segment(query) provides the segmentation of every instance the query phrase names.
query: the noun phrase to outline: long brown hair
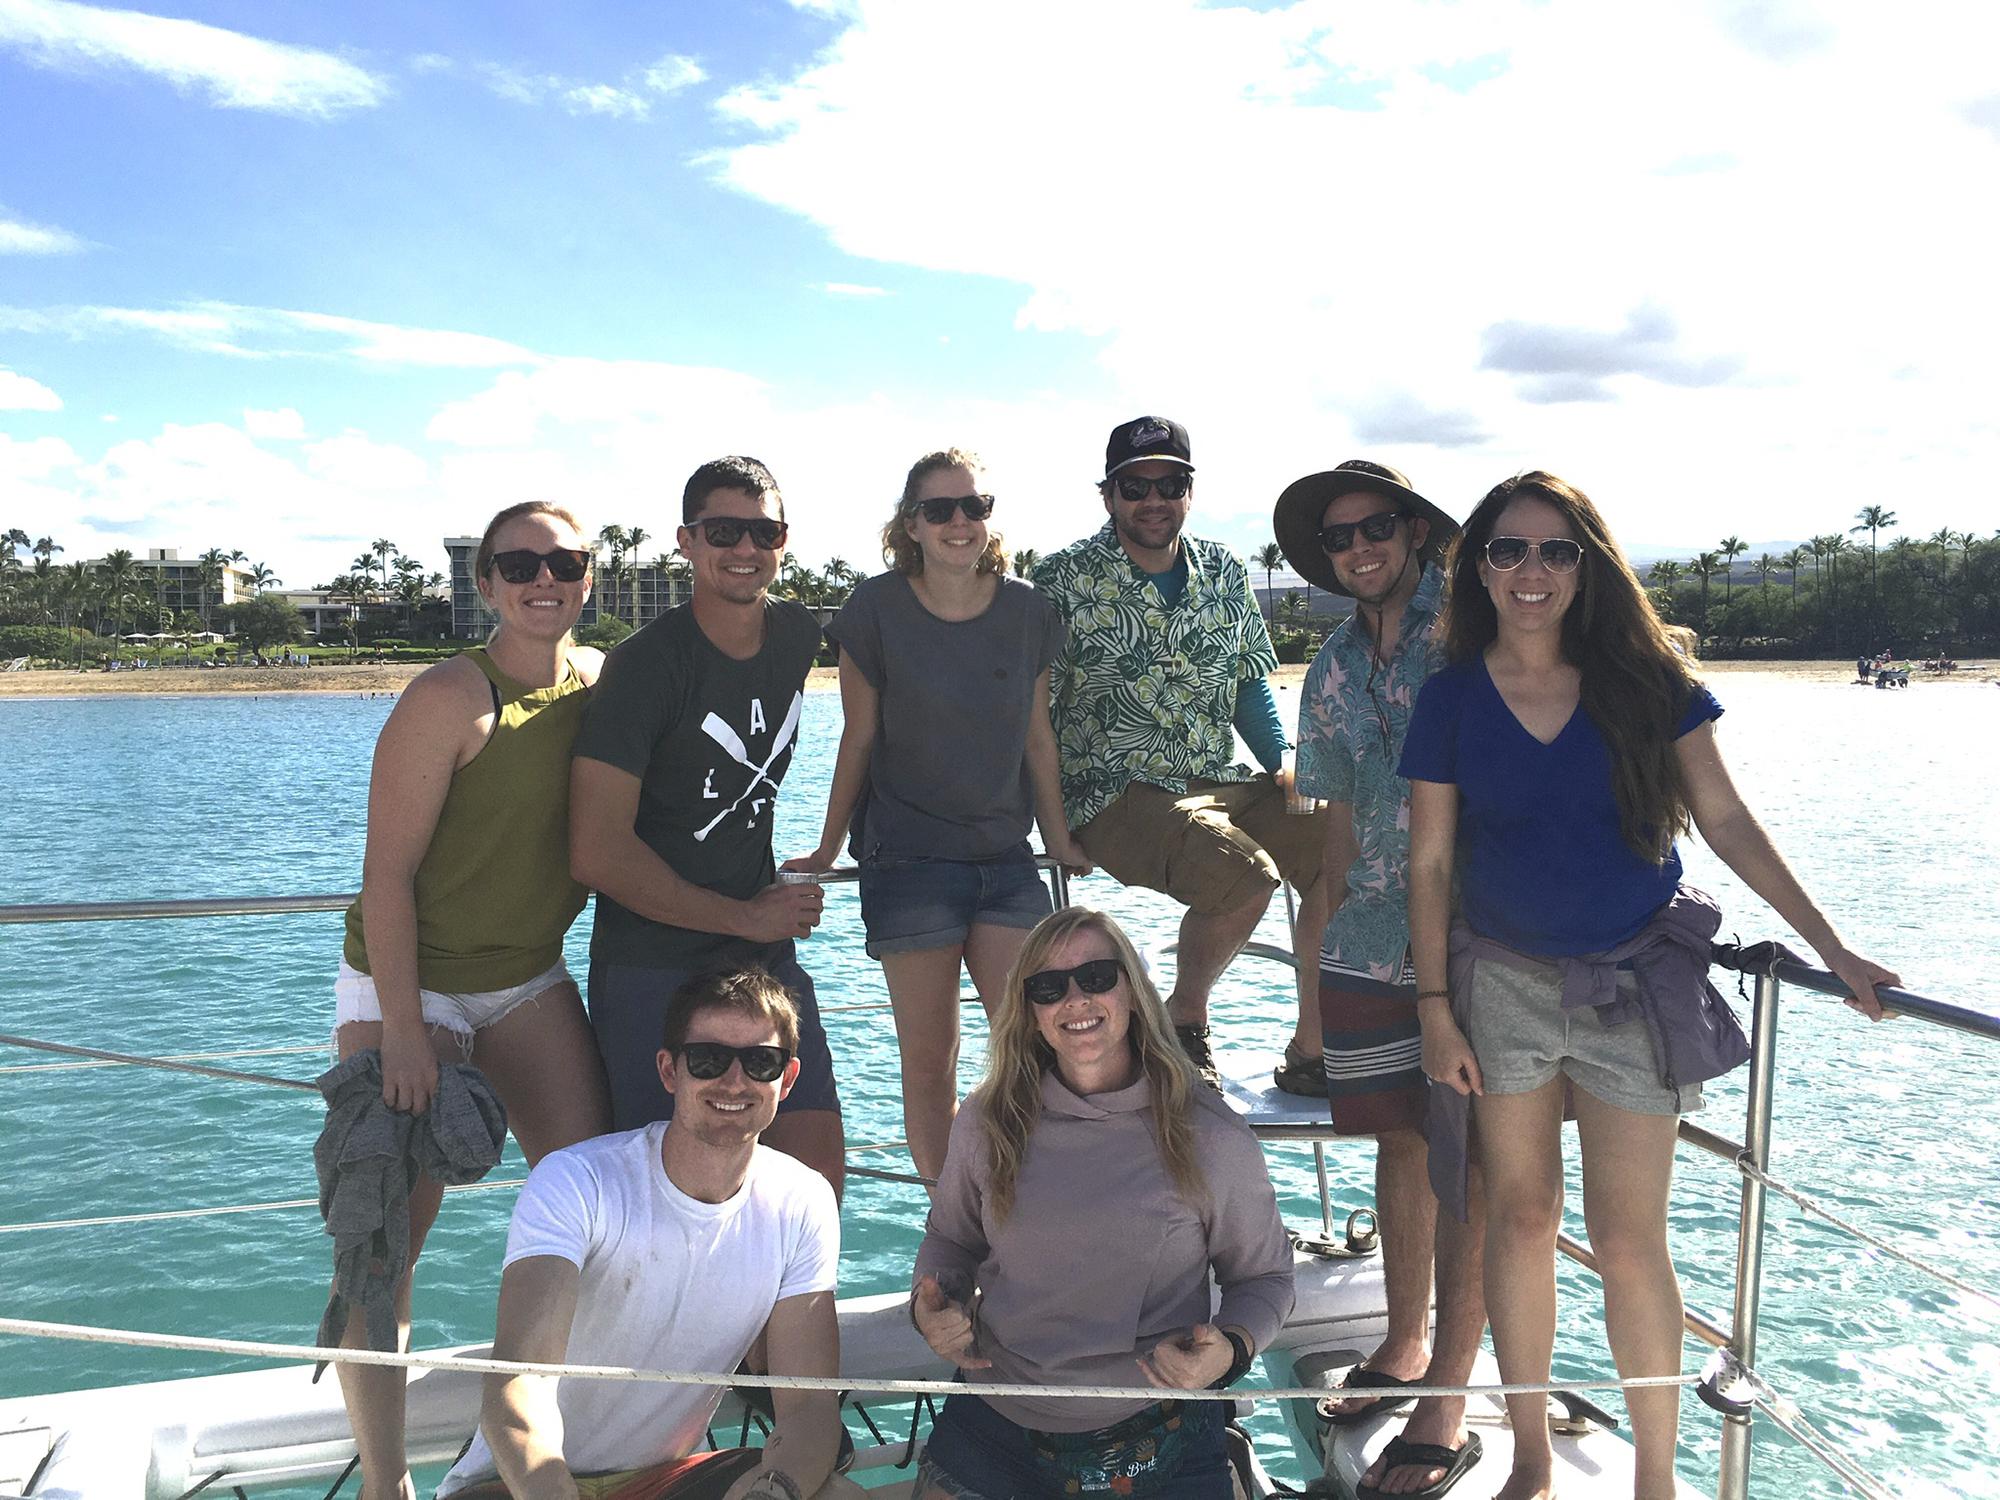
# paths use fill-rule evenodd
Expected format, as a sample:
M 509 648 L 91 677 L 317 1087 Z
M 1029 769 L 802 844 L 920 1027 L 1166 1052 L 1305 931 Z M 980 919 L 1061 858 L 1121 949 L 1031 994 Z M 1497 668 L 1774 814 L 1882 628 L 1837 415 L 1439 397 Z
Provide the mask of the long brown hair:
M 923 549 L 907 529 L 907 523 L 917 515 L 917 494 L 924 480 L 932 474 L 948 468 L 962 468 L 977 477 L 984 473 L 984 465 L 976 454 L 953 447 L 924 455 L 910 468 L 898 506 L 880 533 L 883 557 L 893 570 L 907 576 L 921 574 L 924 566 Z M 1003 537 L 988 524 L 988 540 L 976 565 L 977 574 L 1006 574 L 1007 560 Z
M 1677 647 L 1593 502 L 1581 491 L 1546 471 L 1532 471 L 1514 476 L 1491 489 L 1467 521 L 1449 556 L 1450 596 L 1439 631 L 1449 660 L 1458 664 L 1476 659 L 1498 636 L 1497 612 L 1478 568 L 1506 505 L 1519 497 L 1541 500 L 1562 514 L 1582 548 L 1576 593 L 1560 624 L 1563 659 L 1579 670 L 1581 705 L 1607 743 L 1622 836 L 1635 853 L 1656 864 L 1663 862 L 1677 836 L 1690 828 L 1689 798 L 1673 743 L 1695 682 L 1689 658 Z
M 1193 1204 L 1206 1201 L 1207 1191 L 1196 1156 L 1192 1124 L 1193 1090 L 1201 1085 L 1175 1037 L 1163 1003 L 1130 940 L 1108 915 L 1073 905 L 1044 918 L 1027 937 L 1011 969 L 990 1026 L 987 1075 L 976 1093 L 982 1104 L 990 1167 L 989 1199 L 996 1221 L 1003 1221 L 1011 1211 L 1021 1161 L 1041 1113 L 1042 1077 L 1054 1063 L 1053 1053 L 1038 1032 L 1032 1006 L 1023 993 L 1024 978 L 1047 966 L 1048 957 L 1071 937 L 1086 930 L 1101 933 L 1114 948 L 1132 1004 L 1128 1040 L 1151 1087 L 1155 1135 L 1164 1167 L 1182 1197 Z

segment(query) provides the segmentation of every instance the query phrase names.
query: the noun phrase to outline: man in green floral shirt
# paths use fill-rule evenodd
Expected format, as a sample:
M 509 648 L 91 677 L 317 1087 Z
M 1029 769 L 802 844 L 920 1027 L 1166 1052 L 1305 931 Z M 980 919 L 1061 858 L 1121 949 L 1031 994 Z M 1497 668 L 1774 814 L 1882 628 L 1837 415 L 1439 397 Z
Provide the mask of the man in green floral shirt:
M 1051 696 L 1067 821 L 1093 862 L 1124 883 L 1162 891 L 1185 905 L 1169 1008 L 1183 1046 L 1211 1080 L 1215 1077 L 1207 1023 L 1208 991 L 1256 928 L 1281 877 L 1299 890 L 1299 952 L 1315 952 L 1324 914 L 1319 882 L 1324 840 L 1321 816 L 1289 814 L 1285 738 L 1267 679 L 1277 660 L 1242 562 L 1220 544 L 1182 536 L 1194 486 L 1191 447 L 1184 426 L 1147 415 L 1112 430 L 1100 492 L 1109 520 L 1101 530 L 1042 561 L 1033 578 L 1068 619 L 1068 641 L 1051 666 Z M 1234 759 L 1238 730 L 1264 768 L 1262 775 Z M 1302 984 L 1314 966 L 1301 964 Z

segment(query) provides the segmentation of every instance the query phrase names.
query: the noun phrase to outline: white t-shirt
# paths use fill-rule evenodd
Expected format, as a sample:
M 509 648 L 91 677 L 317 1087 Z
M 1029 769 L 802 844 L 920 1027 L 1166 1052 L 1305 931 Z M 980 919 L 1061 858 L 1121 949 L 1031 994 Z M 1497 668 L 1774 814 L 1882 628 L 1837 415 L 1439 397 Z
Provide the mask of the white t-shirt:
M 504 1265 L 535 1256 L 556 1255 L 581 1268 L 578 1302 L 565 1356 L 570 1363 L 700 1371 L 734 1371 L 782 1298 L 836 1289 L 839 1246 L 838 1210 L 827 1179 L 792 1158 L 758 1145 L 743 1187 L 723 1204 L 700 1203 L 672 1185 L 660 1161 L 665 1122 L 601 1137 L 551 1153 L 532 1170 L 514 1209 Z M 572 1473 L 589 1474 L 647 1466 L 687 1455 L 699 1446 L 722 1393 L 718 1387 L 564 1378 L 558 1388 L 565 1461 Z M 440 1498 L 496 1474 L 490 1450 L 481 1432 L 436 1492 Z

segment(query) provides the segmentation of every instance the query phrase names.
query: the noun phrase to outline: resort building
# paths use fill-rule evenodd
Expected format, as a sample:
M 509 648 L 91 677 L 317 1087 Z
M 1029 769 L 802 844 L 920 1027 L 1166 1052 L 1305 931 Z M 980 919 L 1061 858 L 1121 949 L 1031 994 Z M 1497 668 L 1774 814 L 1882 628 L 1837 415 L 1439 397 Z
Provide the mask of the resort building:
M 135 555 L 131 562 L 138 575 L 138 592 L 176 611 L 204 611 L 247 600 L 257 595 L 249 573 L 228 561 L 220 561 L 217 581 L 204 584 L 201 559 L 183 557 L 173 548 L 148 548 L 142 557 Z M 106 564 L 105 557 L 86 561 L 85 567 L 93 572 Z
M 604 559 L 599 556 L 592 598 L 584 605 L 578 624 L 589 625 L 604 615 L 613 615 L 637 629 L 688 598 L 687 582 L 650 565 L 633 566 L 615 583 L 606 576 Z M 478 593 L 472 570 L 480 539 L 476 536 L 445 537 L 442 542 L 448 554 L 453 639 L 477 640 L 484 637 L 495 622 Z

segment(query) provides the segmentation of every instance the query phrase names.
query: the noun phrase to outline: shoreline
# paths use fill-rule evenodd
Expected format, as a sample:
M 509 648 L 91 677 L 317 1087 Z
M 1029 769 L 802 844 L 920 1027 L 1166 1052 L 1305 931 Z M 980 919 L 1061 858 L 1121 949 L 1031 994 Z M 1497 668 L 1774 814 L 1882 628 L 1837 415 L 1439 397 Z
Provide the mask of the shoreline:
M 208 671 L 171 668 L 149 671 L 112 673 L 51 670 L 0 673 L 0 700 L 174 696 L 216 698 L 250 695 L 297 696 L 330 693 L 356 695 L 396 695 L 430 663 L 317 666 L 309 669 L 237 667 Z M 1718 660 L 1699 663 L 1703 676 L 1767 676 L 1792 681 L 1853 684 L 1857 681 L 1851 661 L 1791 660 Z M 2000 682 L 2000 663 L 1979 662 L 1962 665 L 1956 673 L 1933 675 L 1914 672 L 1911 686 Z M 808 674 L 806 692 L 838 692 L 838 669 L 814 666 Z M 1271 675 L 1274 686 L 1296 688 L 1307 673 L 1305 664 L 1282 665 Z

